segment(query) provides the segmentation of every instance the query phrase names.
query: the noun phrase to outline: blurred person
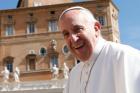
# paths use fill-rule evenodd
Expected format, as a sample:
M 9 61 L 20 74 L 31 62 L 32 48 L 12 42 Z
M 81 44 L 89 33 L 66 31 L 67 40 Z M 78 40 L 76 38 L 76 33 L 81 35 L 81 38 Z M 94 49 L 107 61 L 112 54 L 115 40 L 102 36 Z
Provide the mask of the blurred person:
M 69 73 L 69 69 L 67 65 L 66 64 L 66 63 L 63 64 L 64 66 L 63 74 L 65 79 L 68 79 Z
M 20 71 L 18 67 L 16 67 L 14 73 L 14 78 L 15 82 L 20 82 L 19 75 L 20 77 Z
M 54 66 L 52 68 L 52 77 L 53 79 L 57 79 L 58 78 L 59 70 L 56 65 L 55 63 Z
M 8 83 L 10 73 L 6 66 L 5 66 L 3 71 L 1 72 L 2 74 L 4 83 Z

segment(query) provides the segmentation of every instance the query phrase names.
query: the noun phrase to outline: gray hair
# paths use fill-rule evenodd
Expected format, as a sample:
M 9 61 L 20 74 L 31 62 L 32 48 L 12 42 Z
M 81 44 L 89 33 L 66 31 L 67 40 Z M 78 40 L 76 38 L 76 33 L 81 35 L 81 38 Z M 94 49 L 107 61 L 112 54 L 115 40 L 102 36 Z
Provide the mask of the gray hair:
M 77 6 L 73 6 L 75 7 L 71 7 L 67 9 L 62 12 L 59 18 L 59 22 L 63 16 L 63 15 L 72 10 L 78 10 L 83 13 L 86 14 L 87 18 L 90 18 L 88 19 L 96 22 L 97 21 L 94 16 L 92 12 L 89 10 L 83 7 Z

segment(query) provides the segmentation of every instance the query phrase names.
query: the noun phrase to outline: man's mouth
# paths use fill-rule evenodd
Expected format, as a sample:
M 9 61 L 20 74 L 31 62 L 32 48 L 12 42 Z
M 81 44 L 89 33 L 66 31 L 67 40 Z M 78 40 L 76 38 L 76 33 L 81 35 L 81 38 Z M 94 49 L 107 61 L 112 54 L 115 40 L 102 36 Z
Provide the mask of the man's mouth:
M 83 47 L 84 45 L 84 43 L 79 43 L 79 44 L 72 46 L 76 49 L 79 49 Z

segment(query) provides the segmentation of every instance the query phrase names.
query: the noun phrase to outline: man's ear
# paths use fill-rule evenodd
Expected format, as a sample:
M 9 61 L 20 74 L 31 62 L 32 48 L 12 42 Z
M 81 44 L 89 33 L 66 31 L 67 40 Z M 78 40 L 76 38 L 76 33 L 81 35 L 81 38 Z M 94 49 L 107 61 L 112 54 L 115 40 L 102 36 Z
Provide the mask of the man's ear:
M 101 26 L 99 22 L 95 22 L 95 23 L 94 27 L 95 31 L 99 31 L 101 28 Z
M 100 33 L 101 26 L 99 22 L 95 22 L 94 28 L 95 30 L 95 34 L 96 38 L 99 37 Z

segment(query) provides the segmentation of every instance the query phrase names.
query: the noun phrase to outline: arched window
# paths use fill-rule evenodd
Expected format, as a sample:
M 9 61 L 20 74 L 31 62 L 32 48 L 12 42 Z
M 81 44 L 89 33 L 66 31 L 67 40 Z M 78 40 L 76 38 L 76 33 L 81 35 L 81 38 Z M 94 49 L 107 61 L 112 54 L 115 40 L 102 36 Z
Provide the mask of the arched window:
M 64 45 L 62 49 L 62 51 L 65 55 L 69 53 L 69 49 L 68 49 L 67 45 Z
M 42 47 L 39 52 L 40 56 L 46 56 L 47 52 L 47 50 L 46 49 Z

